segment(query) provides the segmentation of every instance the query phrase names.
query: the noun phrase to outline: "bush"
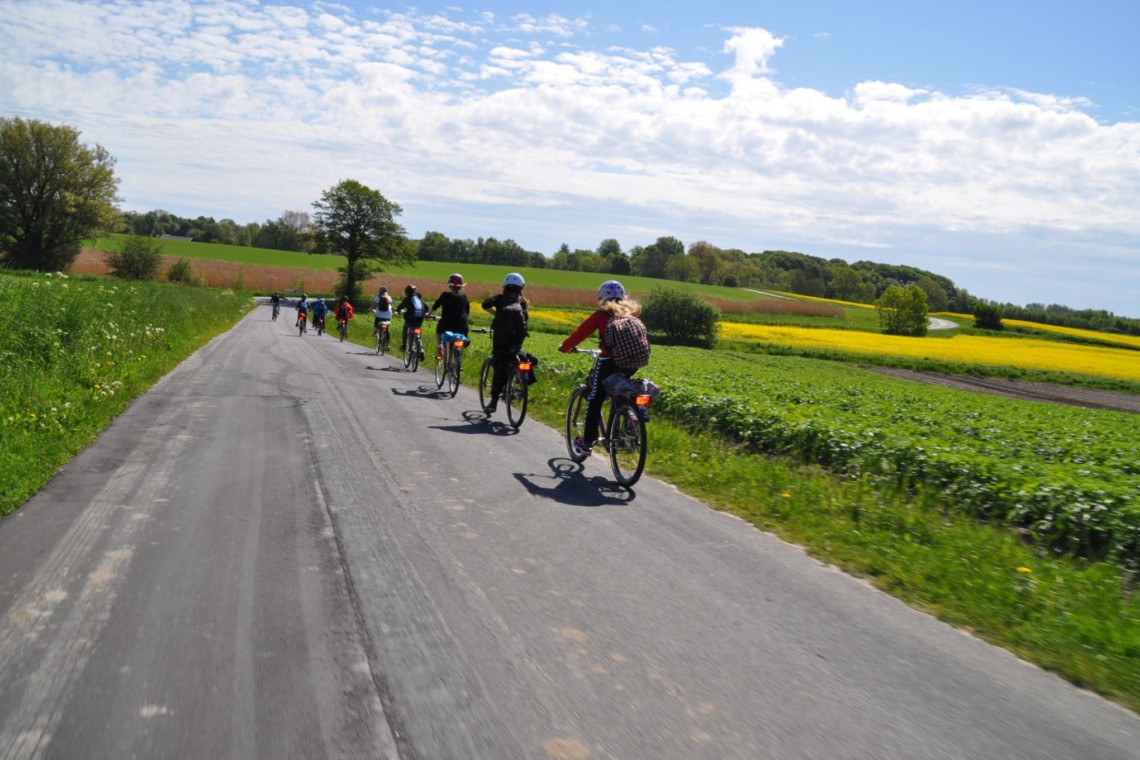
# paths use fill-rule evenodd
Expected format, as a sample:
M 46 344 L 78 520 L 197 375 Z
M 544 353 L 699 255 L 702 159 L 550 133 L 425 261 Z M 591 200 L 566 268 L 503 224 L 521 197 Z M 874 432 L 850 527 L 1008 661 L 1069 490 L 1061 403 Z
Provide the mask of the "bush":
M 190 260 L 185 258 L 181 258 L 171 266 L 166 273 L 166 278 L 169 282 L 197 287 L 204 287 L 206 284 L 204 277 L 192 272 Z
M 692 292 L 672 287 L 655 288 L 644 300 L 641 318 L 650 331 L 662 334 L 671 342 L 711 347 L 715 341 L 720 314 L 716 308 Z
M 161 262 L 162 245 L 159 241 L 143 235 L 131 234 L 122 244 L 120 250 L 105 252 L 105 260 L 111 271 L 112 276 L 124 279 L 145 280 L 154 280 L 158 273 Z
M 982 329 L 995 330 L 1002 330 L 1004 327 L 1002 320 L 1004 315 L 1002 307 L 996 304 L 982 302 L 978 301 L 975 305 L 973 312 L 975 323 L 975 327 Z
M 913 284 L 905 287 L 894 285 L 887 288 L 875 305 L 879 315 L 881 328 L 887 334 L 921 337 L 926 334 L 928 326 L 928 304 L 926 292 L 917 285 Z

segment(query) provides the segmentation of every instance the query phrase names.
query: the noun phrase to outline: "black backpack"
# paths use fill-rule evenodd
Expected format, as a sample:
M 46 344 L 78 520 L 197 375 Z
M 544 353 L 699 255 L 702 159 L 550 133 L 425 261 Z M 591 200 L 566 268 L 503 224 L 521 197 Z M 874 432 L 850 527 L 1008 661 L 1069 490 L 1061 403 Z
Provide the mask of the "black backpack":
M 497 306 L 492 324 L 492 328 L 495 333 L 496 342 L 502 341 L 508 345 L 521 345 L 528 334 L 527 313 L 521 302 L 517 302 Z

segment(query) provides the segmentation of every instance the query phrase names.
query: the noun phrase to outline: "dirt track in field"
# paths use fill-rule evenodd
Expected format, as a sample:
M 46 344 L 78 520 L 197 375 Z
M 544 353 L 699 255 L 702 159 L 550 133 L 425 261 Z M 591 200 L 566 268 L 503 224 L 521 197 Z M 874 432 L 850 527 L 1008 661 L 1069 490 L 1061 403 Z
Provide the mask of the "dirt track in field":
M 1123 393 L 1041 383 L 994 378 L 974 377 L 878 367 L 863 367 L 868 370 L 896 377 L 940 386 L 1028 400 L 1134 413 L 1140 414 L 1140 396 Z

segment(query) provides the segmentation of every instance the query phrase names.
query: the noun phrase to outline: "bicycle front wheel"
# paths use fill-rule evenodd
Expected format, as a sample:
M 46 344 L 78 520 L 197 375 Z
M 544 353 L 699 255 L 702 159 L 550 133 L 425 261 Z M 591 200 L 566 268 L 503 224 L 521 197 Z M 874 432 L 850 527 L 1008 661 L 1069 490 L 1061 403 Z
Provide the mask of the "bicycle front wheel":
M 462 354 L 458 351 L 454 351 L 450 362 L 447 368 L 448 391 L 451 397 L 455 397 L 459 388 L 462 365 Z
M 513 428 L 518 429 L 525 419 L 528 403 L 528 385 L 522 378 L 517 369 L 512 369 L 509 376 L 504 392 L 508 419 Z
M 608 450 L 613 473 L 618 483 L 627 487 L 634 485 L 643 473 L 647 450 L 647 432 L 645 422 L 628 400 L 614 401 L 617 405 L 609 431 Z
M 442 388 L 444 380 L 448 370 L 446 353 L 446 349 L 441 349 L 437 348 L 434 367 L 434 375 L 437 389 Z
M 577 438 L 583 437 L 587 402 L 587 386 L 579 385 L 570 395 L 565 418 L 565 440 L 568 454 L 571 460 L 578 463 L 584 461 L 588 455 L 578 453 L 575 449 L 574 442 Z
M 491 400 L 491 387 L 493 376 L 493 365 L 491 357 L 487 357 L 483 363 L 480 371 L 479 390 L 479 399 L 481 409 L 485 409 L 489 404 Z

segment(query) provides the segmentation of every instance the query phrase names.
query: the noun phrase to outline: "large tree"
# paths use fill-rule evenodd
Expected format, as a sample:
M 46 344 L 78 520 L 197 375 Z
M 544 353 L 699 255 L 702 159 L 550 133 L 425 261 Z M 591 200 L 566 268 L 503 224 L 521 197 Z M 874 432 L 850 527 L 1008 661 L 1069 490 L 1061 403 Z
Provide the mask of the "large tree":
M 317 251 L 346 256 L 346 266 L 340 270 L 344 276 L 340 287 L 341 293 L 353 298 L 359 295 L 360 284 L 369 277 L 377 264 L 411 262 L 414 257 L 414 247 L 407 238 L 404 228 L 395 222 L 395 217 L 402 213 L 402 207 L 384 197 L 379 191 L 370 188 L 355 180 L 344 180 L 322 193 L 321 199 L 313 203 L 316 212 L 311 220 L 317 243 Z
M 79 130 L 69 126 L 55 126 L 38 120 L 0 117 L 0 255 L 4 264 L 14 267 L 39 270 L 63 270 L 78 256 L 83 241 L 115 227 L 120 216 L 116 208 L 118 181 L 113 170 L 114 160 L 102 146 L 87 147 L 79 142 Z

